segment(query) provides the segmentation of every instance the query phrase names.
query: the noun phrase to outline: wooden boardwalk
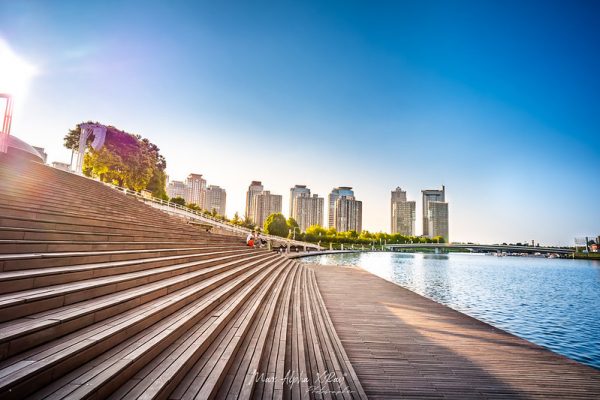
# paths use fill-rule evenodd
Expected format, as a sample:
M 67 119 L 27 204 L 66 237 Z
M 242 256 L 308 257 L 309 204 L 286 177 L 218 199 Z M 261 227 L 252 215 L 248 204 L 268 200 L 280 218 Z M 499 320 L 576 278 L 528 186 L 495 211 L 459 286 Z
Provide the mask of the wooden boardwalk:
M 600 371 L 580 364 L 418 295 L 358 268 L 329 266 L 313 266 L 319 287 L 338 335 L 369 399 L 473 399 L 600 399 Z

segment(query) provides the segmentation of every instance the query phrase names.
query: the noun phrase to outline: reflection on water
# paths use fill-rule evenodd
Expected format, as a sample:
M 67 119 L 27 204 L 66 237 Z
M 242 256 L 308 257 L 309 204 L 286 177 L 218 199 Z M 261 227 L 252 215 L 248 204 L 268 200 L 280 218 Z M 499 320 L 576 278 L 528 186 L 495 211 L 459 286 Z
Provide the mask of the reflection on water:
M 394 282 L 415 292 L 564 355 L 573 359 L 600 369 L 600 262 L 596 261 L 515 257 L 495 257 L 473 254 L 434 255 L 430 254 L 376 253 L 347 253 L 306 258 L 302 261 L 324 264 L 338 264 L 359 266 L 383 278 Z

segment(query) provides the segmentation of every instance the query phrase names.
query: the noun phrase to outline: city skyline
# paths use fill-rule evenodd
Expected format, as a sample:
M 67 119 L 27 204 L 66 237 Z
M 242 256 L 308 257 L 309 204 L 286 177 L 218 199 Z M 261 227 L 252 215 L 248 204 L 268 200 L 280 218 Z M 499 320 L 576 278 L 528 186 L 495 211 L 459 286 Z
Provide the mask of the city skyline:
M 124 1 L 120 5 L 71 2 L 49 3 L 35 0 L 26 2 L 0 1 L 0 57 L 17 54 L 31 79 L 18 87 L 12 133 L 30 144 L 45 148 L 49 162 L 69 162 L 70 152 L 62 147 L 62 137 L 78 123 L 92 119 L 148 138 L 162 149 L 170 176 L 181 177 L 198 170 L 227 190 L 227 214 L 244 213 L 245 188 L 250 180 L 261 179 L 275 193 L 287 193 L 291 184 L 300 183 L 323 195 L 339 185 L 352 185 L 363 203 L 363 229 L 389 232 L 389 190 L 399 185 L 410 193 L 444 185 L 453 188 L 448 198 L 452 240 L 494 243 L 531 241 L 570 245 L 575 237 L 596 234 L 600 216 L 592 210 L 600 191 L 593 182 L 600 159 L 598 54 L 597 49 L 599 3 L 540 3 L 525 1 L 506 7 L 501 3 L 461 1 L 443 5 L 412 2 L 370 5 L 279 2 L 261 7 L 240 3 L 235 6 L 209 3 L 146 4 L 140 14 L 140 2 Z M 418 215 L 415 230 L 422 233 L 422 219 Z M 416 197 L 416 210 L 422 210 L 422 198 Z M 281 210 L 289 215 L 287 200 Z

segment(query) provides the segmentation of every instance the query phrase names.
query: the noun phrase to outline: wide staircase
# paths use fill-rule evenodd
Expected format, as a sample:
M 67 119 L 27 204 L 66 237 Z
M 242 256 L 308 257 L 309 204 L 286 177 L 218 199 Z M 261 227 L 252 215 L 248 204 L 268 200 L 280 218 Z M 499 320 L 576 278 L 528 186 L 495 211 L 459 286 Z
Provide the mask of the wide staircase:
M 240 238 L 206 232 L 98 182 L 32 162 L 0 154 L 0 399 L 104 398 L 219 399 L 366 399 L 364 393 L 327 313 L 313 272 L 301 264 L 264 249 L 249 249 Z

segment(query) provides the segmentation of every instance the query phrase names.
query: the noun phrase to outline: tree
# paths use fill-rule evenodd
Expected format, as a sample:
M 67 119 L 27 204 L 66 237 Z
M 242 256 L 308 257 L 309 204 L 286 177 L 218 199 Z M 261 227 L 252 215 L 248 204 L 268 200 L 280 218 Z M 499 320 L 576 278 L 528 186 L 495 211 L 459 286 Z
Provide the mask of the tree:
M 84 156 L 83 167 L 83 173 L 88 176 L 97 177 L 102 181 L 111 183 L 137 191 L 148 190 L 156 197 L 166 199 L 166 176 L 165 172 L 166 162 L 158 147 L 147 139 L 140 136 L 127 133 L 111 126 L 107 126 L 106 136 L 104 145 L 100 150 L 95 150 L 89 146 L 93 139 L 93 134 L 89 137 L 86 145 L 87 151 Z M 79 139 L 81 131 L 80 124 L 69 131 L 64 139 L 64 146 L 69 149 L 75 150 L 79 148 Z
M 198 205 L 195 203 L 188 203 L 187 206 L 190 209 L 196 211 L 202 211 L 202 210 L 199 205 Z
M 172 198 L 171 197 L 170 202 L 183 206 L 187 205 L 186 204 L 185 199 L 179 196 L 177 197 Z
M 315 225 L 311 225 L 306 231 L 306 234 L 311 235 L 317 237 L 321 236 L 325 236 L 327 234 L 327 230 L 316 223 Z
M 235 213 L 232 219 L 231 218 L 231 223 L 235 224 L 236 225 L 240 225 L 242 224 L 242 220 L 240 219 L 239 214 L 240 213 L 236 212 Z
M 299 226 L 297 222 L 294 218 L 290 217 L 289 217 L 286 222 L 290 230 L 295 228 L 299 228 Z
M 297 222 L 294 218 L 290 217 L 289 217 L 286 222 L 289 232 L 288 237 L 292 238 L 291 237 L 299 233 L 301 233 L 301 231 Z
M 256 227 L 255 223 L 248 217 L 250 216 L 245 216 L 242 222 L 242 226 L 247 228 L 250 229 L 255 229 Z
M 432 238 L 432 242 L 435 243 L 445 243 L 445 240 L 443 236 L 436 236 Z
M 263 227 L 265 233 L 277 236 L 283 237 L 287 237 L 289 232 L 289 228 L 286 220 L 282 213 L 274 213 L 269 215 L 265 221 Z

